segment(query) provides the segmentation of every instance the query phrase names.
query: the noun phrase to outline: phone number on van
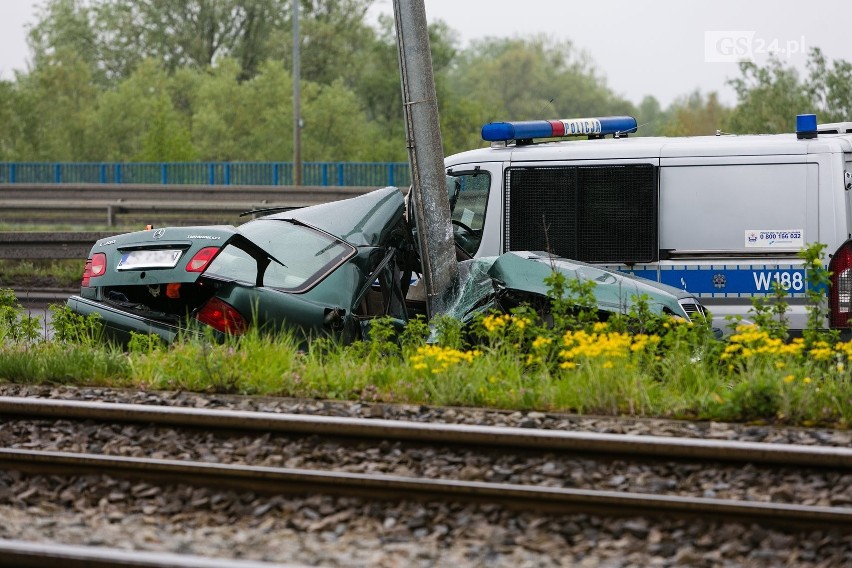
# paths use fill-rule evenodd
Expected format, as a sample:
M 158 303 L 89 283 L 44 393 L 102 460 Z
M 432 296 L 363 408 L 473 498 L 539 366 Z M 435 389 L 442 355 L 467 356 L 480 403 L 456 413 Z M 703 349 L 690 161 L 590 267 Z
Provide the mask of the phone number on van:
M 795 248 L 800 248 L 804 246 L 803 232 L 800 228 L 790 230 L 749 230 L 745 231 L 745 237 L 744 241 L 745 247 L 759 247 L 763 248 L 772 247 Z

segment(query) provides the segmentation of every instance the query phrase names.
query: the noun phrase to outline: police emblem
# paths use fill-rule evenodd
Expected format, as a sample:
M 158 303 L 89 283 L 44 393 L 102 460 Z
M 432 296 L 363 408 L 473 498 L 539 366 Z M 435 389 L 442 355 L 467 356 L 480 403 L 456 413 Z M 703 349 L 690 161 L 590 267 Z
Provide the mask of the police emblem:
M 720 289 L 724 288 L 726 285 L 726 278 L 724 274 L 715 274 L 713 277 L 713 284 L 715 288 Z

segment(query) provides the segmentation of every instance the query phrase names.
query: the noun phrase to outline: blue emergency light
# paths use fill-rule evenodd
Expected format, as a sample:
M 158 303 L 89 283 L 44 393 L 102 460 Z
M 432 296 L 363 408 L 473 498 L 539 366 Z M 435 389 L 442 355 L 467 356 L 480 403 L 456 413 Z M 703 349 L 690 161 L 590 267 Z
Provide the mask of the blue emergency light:
M 484 125 L 481 133 L 483 140 L 493 142 L 516 140 L 530 140 L 536 138 L 547 138 L 577 136 L 584 136 L 601 137 L 605 135 L 612 135 L 617 136 L 637 131 L 637 120 L 630 116 L 615 116 L 609 117 L 569 119 L 559 120 L 545 120 L 510 122 L 497 122 Z
M 797 139 L 812 139 L 817 137 L 817 118 L 815 114 L 803 114 L 801 115 L 797 115 L 796 120 L 796 129 Z

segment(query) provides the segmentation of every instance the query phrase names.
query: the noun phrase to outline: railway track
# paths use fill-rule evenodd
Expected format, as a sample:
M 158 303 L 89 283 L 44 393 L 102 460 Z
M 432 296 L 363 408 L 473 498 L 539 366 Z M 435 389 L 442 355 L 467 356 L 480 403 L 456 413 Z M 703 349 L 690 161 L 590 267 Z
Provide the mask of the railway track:
M 10 566 L 32 568 L 54 568 L 60 564 L 65 568 L 234 568 L 307 568 L 301 565 L 210 558 L 194 555 L 160 553 L 132 551 L 102 547 L 80 546 L 39 543 L 11 540 L 0 540 L 0 566 Z
M 719 470 L 719 476 L 754 475 L 747 485 L 763 485 L 758 472 L 783 468 L 787 477 L 802 469 L 809 478 L 824 476 L 820 483 L 843 492 L 852 472 L 852 450 L 845 448 L 738 442 L 647 436 L 630 436 L 348 418 L 2 397 L 0 407 L 5 433 L 0 459 L 3 468 L 41 475 L 75 475 L 102 474 L 171 483 L 179 482 L 220 489 L 248 490 L 268 494 L 317 493 L 366 498 L 491 503 L 506 507 L 539 511 L 624 515 L 714 518 L 749 523 L 852 529 L 852 507 L 794 502 L 772 502 L 767 494 L 744 494 L 736 498 L 707 498 L 691 490 L 650 492 L 603 489 L 575 479 L 569 487 L 559 475 L 540 476 L 542 470 L 561 470 L 567 479 L 577 458 L 603 464 L 616 460 L 639 464 L 654 463 L 663 470 L 677 473 L 678 468 Z M 402 468 L 406 475 L 383 462 L 383 456 L 404 454 L 438 456 L 451 464 L 519 456 L 502 479 L 479 473 L 475 475 L 431 474 L 428 465 Z M 109 448 L 114 427 L 132 438 L 147 428 L 147 439 L 177 439 L 177 450 L 170 453 Z M 267 450 L 253 449 L 254 460 L 243 449 L 259 438 L 282 437 Z M 314 458 L 297 460 L 304 468 L 275 463 L 274 456 L 309 454 Z M 359 457 L 356 464 L 345 464 L 347 451 L 371 457 Z M 81 439 L 87 443 L 99 452 L 83 451 Z M 311 440 L 312 449 L 306 450 L 304 439 Z M 209 443 L 222 445 L 210 450 Z

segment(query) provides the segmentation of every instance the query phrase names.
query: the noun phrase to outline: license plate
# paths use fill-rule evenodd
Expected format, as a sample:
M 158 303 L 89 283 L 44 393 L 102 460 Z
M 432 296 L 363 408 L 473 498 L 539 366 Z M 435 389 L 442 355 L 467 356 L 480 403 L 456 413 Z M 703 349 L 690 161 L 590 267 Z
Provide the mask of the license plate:
M 171 268 L 176 265 L 182 253 L 182 250 L 166 249 L 158 250 L 141 250 L 131 251 L 123 254 L 121 259 L 118 264 L 117 270 L 125 270 L 145 268 Z

